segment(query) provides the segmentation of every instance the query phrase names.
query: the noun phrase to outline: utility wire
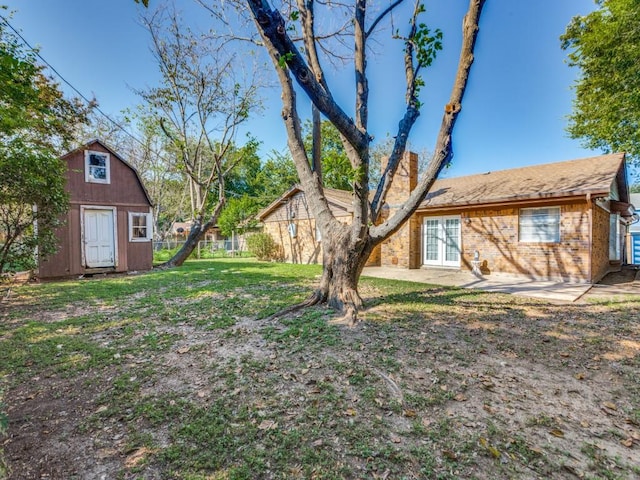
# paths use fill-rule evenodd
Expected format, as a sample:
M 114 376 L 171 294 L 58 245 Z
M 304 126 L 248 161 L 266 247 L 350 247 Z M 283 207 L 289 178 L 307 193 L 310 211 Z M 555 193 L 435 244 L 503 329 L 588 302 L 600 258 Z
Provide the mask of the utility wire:
M 87 103 L 89 107 L 93 108 L 130 138 L 146 149 L 149 148 L 148 145 L 131 133 L 123 126 L 113 119 L 99 107 L 95 100 L 90 100 L 54 68 L 21 34 L 21 33 L 10 24 L 7 18 L 0 14 L 0 20 L 15 33 L 30 50 L 59 78 Z M 152 150 L 150 152 L 160 158 L 164 158 L 163 156 Z M 231 194 L 232 196 L 237 192 L 232 192 L 225 189 L 225 193 Z
M 113 119 L 99 107 L 95 99 L 90 100 L 63 76 L 40 54 L 38 50 L 31 46 L 31 44 L 23 37 L 19 31 L 10 24 L 7 18 L 0 14 L 0 18 L 4 24 L 8 26 L 37 57 L 63 82 L 67 85 L 81 98 L 86 102 L 89 107 L 93 108 L 97 111 L 110 122 L 128 136 L 144 148 L 148 148 L 144 142 L 131 133 L 123 126 Z M 151 152 L 161 158 L 163 158 L 155 152 Z

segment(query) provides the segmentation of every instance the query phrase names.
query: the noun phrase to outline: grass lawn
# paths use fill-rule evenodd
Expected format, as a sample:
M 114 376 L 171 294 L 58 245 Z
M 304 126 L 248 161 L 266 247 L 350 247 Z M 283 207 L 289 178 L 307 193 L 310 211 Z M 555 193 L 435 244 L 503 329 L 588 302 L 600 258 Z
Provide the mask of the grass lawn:
M 520 297 L 369 278 L 362 279 L 360 290 L 368 307 L 356 328 L 333 325 L 331 311 L 315 307 L 293 317 L 270 321 L 267 316 L 305 297 L 320 275 L 320 267 L 255 262 L 246 258 L 188 261 L 183 268 L 132 276 L 118 276 L 29 285 L 13 289 L 11 297 L 0 304 L 0 386 L 9 430 L 0 440 L 10 479 L 370 479 L 640 479 L 640 298 L 629 297 L 593 304 L 557 305 Z

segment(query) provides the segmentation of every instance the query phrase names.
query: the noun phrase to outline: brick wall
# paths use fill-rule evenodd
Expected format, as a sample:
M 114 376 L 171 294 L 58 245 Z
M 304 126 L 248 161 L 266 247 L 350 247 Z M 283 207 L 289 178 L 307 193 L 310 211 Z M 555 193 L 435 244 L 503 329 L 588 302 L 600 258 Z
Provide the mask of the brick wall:
M 583 282 L 591 281 L 590 256 L 590 211 L 586 202 L 559 205 L 561 213 L 560 228 L 560 243 L 527 243 L 519 241 L 519 208 L 482 209 L 465 211 L 461 218 L 462 255 L 461 268 L 470 270 L 475 251 L 479 252 L 482 270 L 485 275 L 494 272 L 526 275 L 541 279 L 558 279 Z
M 593 229 L 593 243 L 591 255 L 592 275 L 592 281 L 597 282 L 610 270 L 609 247 L 610 213 L 594 203 L 592 207 Z

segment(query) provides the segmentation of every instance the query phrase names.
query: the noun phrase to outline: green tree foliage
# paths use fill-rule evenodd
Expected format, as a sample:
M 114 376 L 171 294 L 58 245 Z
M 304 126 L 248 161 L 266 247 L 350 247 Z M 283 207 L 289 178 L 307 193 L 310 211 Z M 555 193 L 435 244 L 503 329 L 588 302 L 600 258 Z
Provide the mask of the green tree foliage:
M 275 151 L 272 151 L 269 157 L 262 165 L 256 181 L 263 189 L 260 199 L 260 205 L 266 206 L 285 192 L 298 182 L 298 178 L 294 163 L 290 155 Z
M 596 0 L 599 9 L 585 16 L 574 17 L 561 38 L 563 49 L 568 50 L 569 64 L 581 69 L 581 76 L 575 86 L 576 96 L 572 113 L 569 118 L 568 131 L 572 138 L 582 139 L 584 146 L 605 151 L 627 151 L 636 163 L 640 162 L 640 61 L 640 3 L 636 0 Z
M 231 237 L 233 233 L 242 234 L 254 227 L 258 224 L 254 217 L 261 207 L 256 199 L 247 195 L 240 197 L 236 197 L 228 199 L 227 203 L 218 220 L 218 226 L 223 236 Z
M 323 183 L 325 187 L 346 190 L 351 190 L 354 178 L 354 171 L 346 154 L 344 148 L 339 132 L 333 124 L 327 120 L 323 120 L 320 124 L 321 142 L 321 156 Z M 312 121 L 307 121 L 304 125 L 304 139 L 305 149 L 310 153 L 312 149 Z
M 4 21 L 0 19 L 0 272 L 34 267 L 34 251 L 37 246 L 40 255 L 45 256 L 55 252 L 57 245 L 55 230 L 68 207 L 68 197 L 65 191 L 65 164 L 58 158 L 61 148 L 66 149 L 73 135 L 76 124 L 86 120 L 86 110 L 76 102 L 66 100 L 58 86 L 44 74 L 43 69 L 37 62 L 35 52 L 25 49 Z
M 263 163 L 257 153 L 257 143 L 253 142 L 250 146 L 245 146 L 239 162 L 229 174 L 226 184 L 226 191 L 229 198 L 218 220 L 218 225 L 223 235 L 231 236 L 234 231 L 238 234 L 242 234 L 256 226 L 257 222 L 255 218 L 260 209 L 266 206 L 294 185 L 297 181 L 297 176 L 294 165 L 289 156 L 275 152 Z

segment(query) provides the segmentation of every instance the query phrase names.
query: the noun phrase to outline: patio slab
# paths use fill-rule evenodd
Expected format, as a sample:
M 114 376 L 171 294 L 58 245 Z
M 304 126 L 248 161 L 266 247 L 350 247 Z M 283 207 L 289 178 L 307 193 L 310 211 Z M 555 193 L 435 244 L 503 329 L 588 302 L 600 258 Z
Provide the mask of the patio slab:
M 440 285 L 474 289 L 480 289 L 485 291 L 505 293 L 529 297 L 540 298 L 559 303 L 572 303 L 577 301 L 592 288 L 591 284 L 533 280 L 529 277 L 494 273 L 487 276 L 476 276 L 470 272 L 445 269 L 408 269 L 385 267 L 366 267 L 363 271 L 362 276 L 401 280 Z

